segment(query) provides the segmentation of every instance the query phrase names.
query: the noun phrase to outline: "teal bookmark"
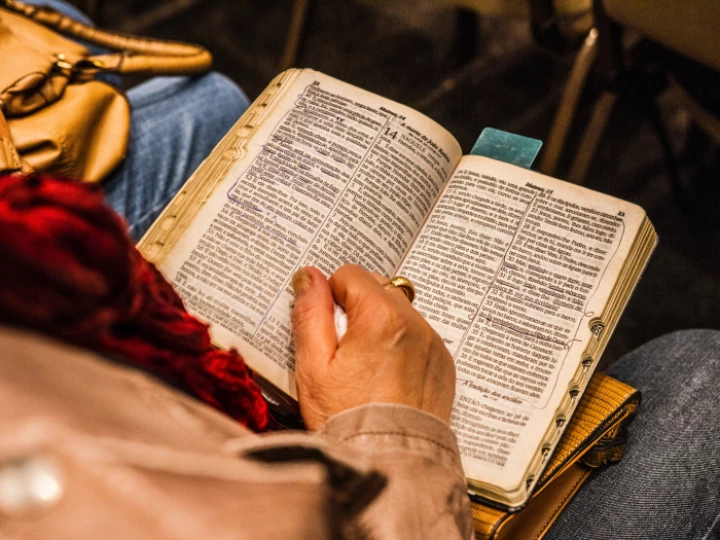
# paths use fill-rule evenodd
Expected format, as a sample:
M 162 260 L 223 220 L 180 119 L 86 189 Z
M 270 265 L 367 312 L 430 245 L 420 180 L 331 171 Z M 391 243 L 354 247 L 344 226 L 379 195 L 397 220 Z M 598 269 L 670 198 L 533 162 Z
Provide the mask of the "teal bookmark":
M 542 145 L 542 141 L 510 133 L 492 128 L 485 128 L 480 135 L 470 153 L 472 155 L 484 156 L 518 166 L 529 169 L 532 165 Z

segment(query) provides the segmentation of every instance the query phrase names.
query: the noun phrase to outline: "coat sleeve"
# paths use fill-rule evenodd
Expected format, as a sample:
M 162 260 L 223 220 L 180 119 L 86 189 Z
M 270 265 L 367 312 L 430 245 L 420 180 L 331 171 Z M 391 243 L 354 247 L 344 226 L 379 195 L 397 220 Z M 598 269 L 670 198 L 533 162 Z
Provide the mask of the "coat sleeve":
M 358 537 L 377 539 L 471 539 L 474 533 L 466 484 L 455 437 L 444 423 L 435 417 L 410 407 L 390 404 L 371 404 L 349 410 L 332 417 L 317 434 L 332 443 L 353 449 L 365 455 L 376 469 L 384 473 L 388 480 L 386 488 L 358 519 Z

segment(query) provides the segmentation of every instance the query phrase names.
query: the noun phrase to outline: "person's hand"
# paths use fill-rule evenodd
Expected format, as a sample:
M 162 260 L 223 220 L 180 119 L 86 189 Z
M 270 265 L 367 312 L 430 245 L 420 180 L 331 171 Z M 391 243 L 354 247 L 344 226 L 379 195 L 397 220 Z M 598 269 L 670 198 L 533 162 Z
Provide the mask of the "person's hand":
M 372 274 L 355 265 L 342 266 L 328 281 L 315 267 L 304 267 L 293 276 L 292 283 L 296 296 L 292 319 L 296 358 L 296 377 L 300 409 L 307 428 L 319 429 L 330 416 L 351 408 L 373 402 L 404 404 L 432 414 L 449 424 L 455 386 L 455 370 L 452 358 L 440 337 L 411 305 L 402 290 L 393 287 L 383 288 L 386 278 Z M 348 330 L 338 344 L 334 322 L 334 301 L 345 309 L 348 319 Z

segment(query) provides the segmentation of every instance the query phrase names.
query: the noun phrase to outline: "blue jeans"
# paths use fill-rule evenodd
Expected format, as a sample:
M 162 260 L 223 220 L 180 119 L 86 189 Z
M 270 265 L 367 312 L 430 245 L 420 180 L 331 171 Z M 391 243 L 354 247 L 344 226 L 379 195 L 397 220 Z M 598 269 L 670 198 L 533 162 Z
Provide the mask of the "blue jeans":
M 626 356 L 608 370 L 609 374 L 642 390 L 643 398 L 638 414 L 630 428 L 630 438 L 624 458 L 620 463 L 595 473 L 563 512 L 546 537 L 550 540 L 646 539 L 650 540 L 709 539 L 720 538 L 720 423 L 720 331 L 680 331 L 655 340 Z M 248 106 L 247 98 L 233 83 L 216 73 L 197 78 L 156 78 L 127 92 L 133 107 L 131 140 L 127 159 L 116 173 L 105 182 L 106 194 L 111 205 L 128 219 L 133 234 L 139 238 L 188 177 Z M 70 6 L 57 0 L 34 0 L 86 21 L 85 17 Z
M 156 77 L 127 91 L 132 110 L 130 139 L 126 158 L 115 172 L 103 181 L 107 202 L 128 221 L 130 233 L 137 241 L 193 172 L 249 106 L 249 101 L 241 89 L 226 77 L 216 72 L 197 77 Z M 80 10 L 60 0 L 24 0 L 30 4 L 46 5 L 87 24 L 93 24 Z M 117 77 L 108 77 L 109 82 L 118 82 Z
M 642 400 L 637 416 L 629 427 L 629 439 L 625 455 L 620 463 L 593 474 L 566 508 L 547 536 L 549 540 L 586 539 L 711 540 L 720 537 L 720 332 L 711 330 L 688 330 L 670 334 L 652 341 L 624 357 L 610 368 L 607 373 L 641 390 Z
M 128 95 L 132 108 L 130 141 L 125 162 L 103 183 L 107 202 L 119 213 L 127 219 L 131 235 L 137 240 L 141 237 L 188 178 L 235 123 L 249 105 L 247 98 L 235 84 L 224 76 L 216 73 L 210 73 L 200 77 L 158 77 L 129 90 Z

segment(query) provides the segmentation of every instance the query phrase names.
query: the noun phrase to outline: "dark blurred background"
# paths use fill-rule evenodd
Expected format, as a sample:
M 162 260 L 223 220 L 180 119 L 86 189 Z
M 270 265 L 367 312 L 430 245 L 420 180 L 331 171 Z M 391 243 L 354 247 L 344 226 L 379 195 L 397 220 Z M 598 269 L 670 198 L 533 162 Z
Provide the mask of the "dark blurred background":
M 720 243 L 718 211 L 720 183 L 715 126 L 719 92 L 720 45 L 708 39 L 720 26 L 720 11 L 708 2 L 607 0 L 605 9 L 592 9 L 590 0 L 552 2 L 540 0 L 530 11 L 527 0 L 245 0 L 132 0 L 108 2 L 79 0 L 75 2 L 106 27 L 158 37 L 195 41 L 209 48 L 215 57 L 215 68 L 235 80 L 252 100 L 284 66 L 310 67 L 416 108 L 445 126 L 456 136 L 467 153 L 483 128 L 489 126 L 547 141 L 577 54 L 596 55 L 582 89 L 570 126 L 554 176 L 572 178 L 589 187 L 639 204 L 647 211 L 658 232 L 661 242 L 608 348 L 603 365 L 660 334 L 684 328 L 720 328 Z M 593 155 L 580 140 L 588 125 L 600 128 L 596 130 L 597 150 Z M 576 155 L 593 156 L 586 166 L 572 172 L 571 162 Z M 600 33 L 592 48 L 580 48 L 593 25 Z M 633 2 L 642 10 L 658 9 L 658 13 L 633 12 Z M 685 91 L 679 92 L 672 81 L 680 81 Z M 707 5 L 712 13 L 697 11 Z

